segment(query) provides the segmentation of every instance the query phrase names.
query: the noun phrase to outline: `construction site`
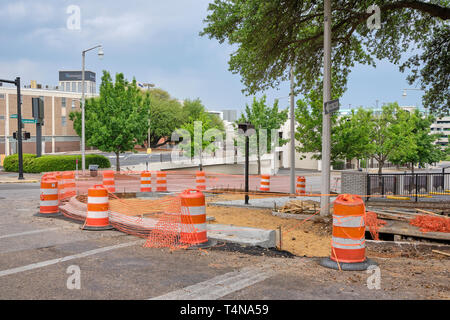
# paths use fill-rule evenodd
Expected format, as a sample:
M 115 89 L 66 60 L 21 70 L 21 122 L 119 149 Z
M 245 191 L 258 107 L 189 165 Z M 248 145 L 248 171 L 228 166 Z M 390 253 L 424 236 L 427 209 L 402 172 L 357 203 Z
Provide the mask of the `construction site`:
M 293 300 L 310 299 L 449 299 L 450 206 L 448 201 L 434 201 L 437 205 L 431 209 L 429 204 L 396 202 L 381 195 L 373 205 L 361 195 L 330 193 L 330 216 L 320 216 L 320 192 L 308 187 L 308 182 L 314 180 L 314 174 L 297 177 L 296 194 L 288 193 L 288 176 L 251 175 L 249 192 L 243 191 L 243 176 L 197 171 L 106 171 L 90 175 L 75 171 L 43 173 L 39 182 L 39 196 L 24 189 L 19 192 L 4 192 L 8 199 L 1 200 L 5 223 L 1 226 L 17 232 L 9 236 L 2 236 L 0 283 L 5 290 L 0 292 L 1 299 L 134 299 L 180 300 L 249 299 Z M 69 290 L 69 270 L 75 264 L 81 271 L 81 290 Z M 442 192 L 437 197 L 448 197 L 450 193 Z

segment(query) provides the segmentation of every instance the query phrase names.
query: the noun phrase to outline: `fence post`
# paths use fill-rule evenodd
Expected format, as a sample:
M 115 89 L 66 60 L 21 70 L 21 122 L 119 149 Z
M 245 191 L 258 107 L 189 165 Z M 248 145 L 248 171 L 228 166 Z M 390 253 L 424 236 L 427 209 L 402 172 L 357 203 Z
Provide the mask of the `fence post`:
M 415 196 L 415 202 L 418 202 L 418 175 L 416 172 L 415 178 L 416 182 L 415 180 L 415 191 L 416 189 Z
M 367 202 L 370 198 L 370 179 L 371 181 L 370 176 L 370 174 L 368 174 L 366 175 L 367 183 L 367 196 L 366 200 Z

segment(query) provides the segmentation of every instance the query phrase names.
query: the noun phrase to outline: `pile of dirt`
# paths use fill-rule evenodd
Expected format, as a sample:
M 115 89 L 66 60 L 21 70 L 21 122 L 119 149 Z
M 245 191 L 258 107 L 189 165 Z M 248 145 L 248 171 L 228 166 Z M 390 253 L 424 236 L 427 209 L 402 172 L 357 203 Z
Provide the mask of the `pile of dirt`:
M 330 223 L 297 220 L 278 217 L 271 214 L 271 210 L 241 209 L 227 207 L 207 206 L 207 215 L 216 218 L 211 223 L 227 224 L 265 229 L 277 229 L 281 226 L 281 232 L 282 236 L 281 243 L 281 249 L 288 251 L 298 256 L 317 257 L 322 257 L 329 256 L 331 251 L 331 235 L 332 227 Z

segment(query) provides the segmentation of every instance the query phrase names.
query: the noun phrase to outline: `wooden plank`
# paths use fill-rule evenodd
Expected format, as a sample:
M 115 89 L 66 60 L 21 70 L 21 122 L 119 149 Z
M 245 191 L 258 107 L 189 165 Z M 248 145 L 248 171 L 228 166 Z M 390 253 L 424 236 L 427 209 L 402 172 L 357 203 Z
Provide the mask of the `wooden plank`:
M 401 235 L 418 237 L 422 238 L 444 240 L 450 240 L 450 233 L 438 232 L 421 232 L 419 228 L 411 225 L 407 222 L 399 221 L 387 220 L 385 225 L 379 228 L 379 233 L 397 234 Z M 366 225 L 366 231 L 369 231 L 369 227 Z
M 431 251 L 437 253 L 448 256 L 450 257 L 450 253 L 443 252 L 438 250 L 433 250 Z

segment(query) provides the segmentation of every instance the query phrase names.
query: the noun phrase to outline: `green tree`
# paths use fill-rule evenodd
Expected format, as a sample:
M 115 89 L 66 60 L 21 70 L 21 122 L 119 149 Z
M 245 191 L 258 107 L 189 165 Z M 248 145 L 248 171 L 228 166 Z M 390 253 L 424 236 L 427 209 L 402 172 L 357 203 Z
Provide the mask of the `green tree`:
M 382 107 L 381 113 L 377 114 L 373 114 L 372 118 L 369 124 L 370 144 L 373 151 L 372 157 L 378 161 L 378 173 L 381 174 L 384 164 L 389 160 L 398 158 L 400 154 L 410 154 L 414 152 L 415 145 L 412 132 L 414 128 L 410 126 L 409 117 L 409 112 L 399 108 L 397 103 L 391 103 Z
M 216 128 L 223 131 L 225 130 L 223 122 L 217 115 L 213 114 L 207 112 L 204 106 L 199 98 L 193 100 L 189 99 L 184 100 L 183 107 L 183 118 L 189 121 L 190 117 L 195 120 L 199 120 L 205 116 L 209 118 L 211 123 L 211 128 Z
M 373 146 L 370 142 L 370 125 L 372 118 L 372 113 L 369 111 L 359 107 L 356 111 L 352 110 L 350 115 L 343 116 L 338 119 L 337 124 L 334 130 L 333 141 L 333 147 L 337 157 L 349 160 L 354 159 L 365 159 L 371 156 L 374 150 Z
M 149 92 L 150 96 L 150 148 L 157 148 L 169 142 L 169 138 L 174 130 L 180 126 L 184 121 L 183 113 L 181 104 L 177 100 L 170 97 L 169 93 L 158 88 L 143 92 L 144 97 Z M 162 138 L 164 140 L 160 142 Z
M 128 82 L 122 73 L 116 74 L 114 84 L 110 75 L 107 71 L 103 71 L 102 81 L 100 87 L 100 93 L 99 97 L 87 99 L 85 106 L 85 128 L 86 144 L 95 147 L 104 152 L 114 152 L 116 155 L 116 170 L 120 171 L 119 155 L 124 152 L 132 150 L 133 152 L 135 144 L 142 144 L 146 137 L 146 131 L 148 128 L 148 118 L 150 101 L 148 95 L 143 95 L 136 85 L 136 81 Z M 74 128 L 79 136 L 81 134 L 81 112 L 72 112 L 69 116 L 74 123 Z
M 289 69 L 293 65 L 296 87 L 304 94 L 315 88 L 320 88 L 323 71 L 323 1 L 283 0 L 262 1 L 258 0 L 215 0 L 208 7 L 209 14 L 204 21 L 206 25 L 199 35 L 217 39 L 221 43 L 226 41 L 236 49 L 231 55 L 229 62 L 229 70 L 241 76 L 246 92 L 251 94 L 278 86 L 280 82 L 289 79 Z M 448 57 L 448 41 L 436 42 L 436 47 L 428 40 L 433 30 L 449 30 L 446 22 L 450 17 L 449 0 L 421 1 L 383 0 L 334 0 L 332 4 L 332 68 L 334 85 L 345 90 L 351 68 L 357 63 L 375 66 L 375 59 L 385 59 L 397 65 L 406 52 L 410 52 L 418 47 L 430 53 L 440 47 L 440 57 Z M 448 96 L 448 86 L 438 86 L 441 82 L 438 77 L 448 78 L 448 59 L 442 62 L 447 68 L 442 68 L 431 65 L 437 60 L 425 58 L 417 68 L 425 70 L 425 73 L 416 73 L 417 79 L 430 86 L 425 96 L 424 104 L 429 104 L 431 109 L 443 108 L 449 110 L 448 101 L 440 106 L 433 103 L 433 97 Z M 372 13 L 367 13 L 368 7 L 374 4 L 378 5 L 381 11 L 381 29 L 370 30 L 366 23 Z M 430 82 L 426 75 L 434 75 Z
M 261 174 L 261 156 L 269 151 L 270 154 L 272 147 L 271 143 L 272 139 L 272 129 L 279 129 L 286 121 L 288 117 L 288 109 L 279 110 L 278 105 L 278 100 L 275 101 L 272 107 L 269 107 L 266 103 L 266 96 L 264 95 L 260 100 L 254 97 L 251 107 L 247 104 L 243 113 L 237 123 L 250 123 L 255 127 L 256 141 L 256 149 L 258 169 L 258 174 Z M 268 150 L 261 150 L 261 143 L 260 139 L 262 138 L 261 134 L 262 130 L 265 130 L 267 141 L 266 146 Z M 281 146 L 285 144 L 290 140 L 286 139 L 279 139 L 279 145 Z
M 198 155 L 200 161 L 199 166 L 200 170 L 202 170 L 203 160 L 203 153 L 207 150 L 213 153 L 216 149 L 213 143 L 219 139 L 223 140 L 224 131 L 220 130 L 216 127 L 214 127 L 210 116 L 205 112 L 198 114 L 197 118 L 189 117 L 189 120 L 181 126 L 180 130 L 181 129 L 188 133 L 190 139 L 189 146 L 183 145 L 184 149 L 183 150 L 185 154 L 191 158 Z
M 323 101 L 323 96 L 320 90 L 312 90 L 304 97 L 306 98 L 297 100 L 295 112 L 295 118 L 298 125 L 295 134 L 295 139 L 301 144 L 296 147 L 296 151 L 300 153 L 300 159 L 306 158 L 305 153 L 312 153 L 312 159 L 321 159 L 322 145 L 322 123 Z M 337 119 L 338 117 L 336 113 L 331 114 L 331 152 L 330 157 L 332 162 L 338 159 L 340 155 L 336 148 L 336 143 Z
M 402 165 L 411 164 L 411 169 L 414 173 L 414 167 L 417 163 L 421 166 L 441 161 L 445 159 L 445 155 L 440 146 L 435 143 L 438 138 L 439 134 L 431 134 L 431 125 L 434 121 L 435 117 L 431 115 L 422 115 L 417 109 L 414 112 L 410 114 L 406 124 L 411 130 L 411 143 L 405 148 L 397 148 L 395 152 L 391 155 L 389 160 L 393 163 Z

